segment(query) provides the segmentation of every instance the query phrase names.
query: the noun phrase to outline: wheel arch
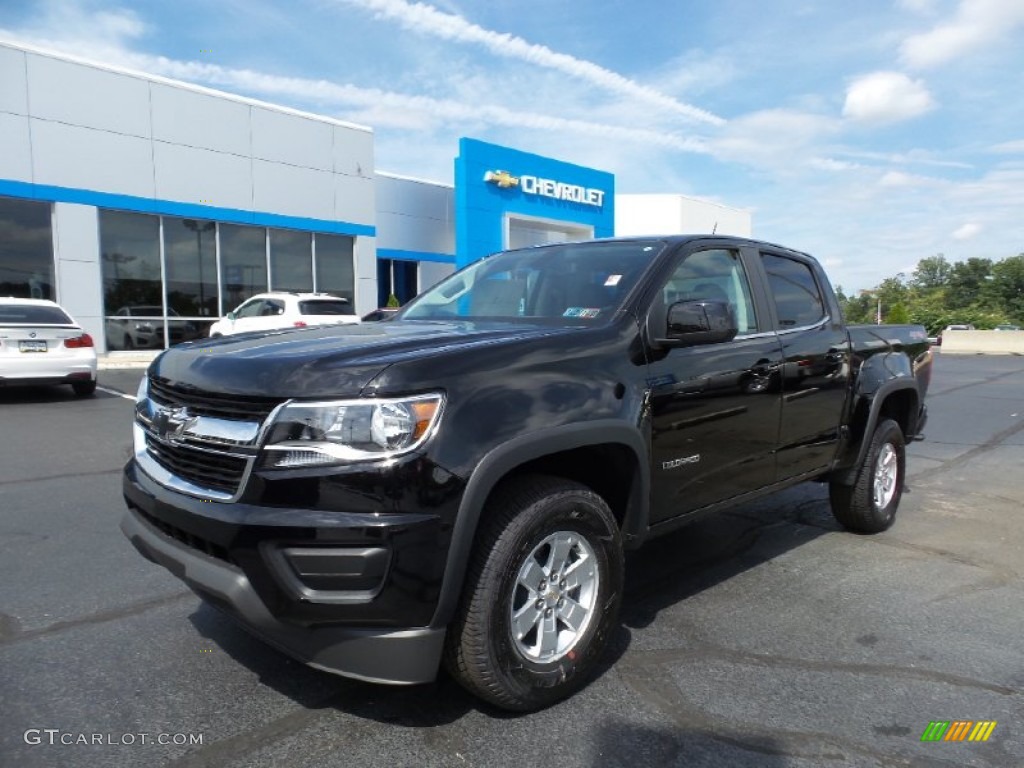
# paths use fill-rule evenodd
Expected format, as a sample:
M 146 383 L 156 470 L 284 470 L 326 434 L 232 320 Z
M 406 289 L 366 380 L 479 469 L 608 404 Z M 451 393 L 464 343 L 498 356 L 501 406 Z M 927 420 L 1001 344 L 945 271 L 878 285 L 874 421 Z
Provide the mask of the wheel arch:
M 495 447 L 480 462 L 471 475 L 460 503 L 452 535 L 438 604 L 431 626 L 438 627 L 446 625 L 454 615 L 462 590 L 471 552 L 489 500 L 502 484 L 521 476 L 539 474 L 573 480 L 589 487 L 605 499 L 619 524 L 625 540 L 633 532 L 642 531 L 646 525 L 650 483 L 649 463 L 646 459 L 647 452 L 639 430 L 620 421 L 610 420 L 563 426 L 531 433 Z
M 868 450 L 870 438 L 879 423 L 885 419 L 893 419 L 900 427 L 908 442 L 916 432 L 920 401 L 920 395 L 915 379 L 902 377 L 884 383 L 870 396 L 859 395 L 850 424 L 850 445 L 856 448 L 856 452 L 848 451 L 838 470 L 831 479 L 841 484 L 852 485 Z

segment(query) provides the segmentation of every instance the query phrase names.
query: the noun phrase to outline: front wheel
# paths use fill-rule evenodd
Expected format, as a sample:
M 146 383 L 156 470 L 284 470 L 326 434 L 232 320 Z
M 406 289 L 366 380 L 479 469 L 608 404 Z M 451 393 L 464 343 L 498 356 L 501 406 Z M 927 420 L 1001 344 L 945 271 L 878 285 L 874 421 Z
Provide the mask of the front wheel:
M 604 500 L 582 484 L 544 476 L 529 476 L 497 489 L 497 501 L 487 509 L 471 560 L 463 600 L 446 640 L 445 665 L 457 680 L 472 693 L 506 710 L 528 711 L 548 706 L 582 687 L 592 675 L 616 627 L 623 583 L 623 556 L 618 524 Z
M 891 528 L 902 495 L 905 478 L 905 439 L 899 424 L 891 419 L 885 419 L 878 424 L 872 436 L 862 464 L 852 485 L 843 485 L 833 481 L 830 486 L 830 497 L 833 514 L 845 528 L 858 533 L 877 533 Z

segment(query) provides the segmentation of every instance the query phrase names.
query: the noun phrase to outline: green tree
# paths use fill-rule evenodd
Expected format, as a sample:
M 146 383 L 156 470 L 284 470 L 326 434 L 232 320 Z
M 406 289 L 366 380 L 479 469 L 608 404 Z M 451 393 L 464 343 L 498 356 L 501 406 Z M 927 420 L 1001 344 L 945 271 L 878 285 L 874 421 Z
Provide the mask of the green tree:
M 850 324 L 864 324 L 874 322 L 874 311 L 875 301 L 872 294 L 867 291 L 862 291 L 855 297 L 843 297 L 841 307 L 845 321 Z
M 1024 320 L 1024 254 L 1019 254 L 994 264 L 992 268 L 992 280 L 988 287 L 990 293 L 1000 309 L 1010 318 L 1017 322 Z
M 948 292 L 947 296 L 950 306 L 955 309 L 968 308 L 983 298 L 983 293 L 989 279 L 992 274 L 993 264 L 990 259 L 972 257 L 963 262 L 957 262 L 952 267 L 948 283 Z
M 897 302 L 891 306 L 888 313 L 885 317 L 885 322 L 891 324 L 906 324 L 911 322 L 910 315 L 907 306 L 901 302 Z
M 912 276 L 911 281 L 913 287 L 923 291 L 928 291 L 944 287 L 949 281 L 952 271 L 952 266 L 942 253 L 920 260 Z

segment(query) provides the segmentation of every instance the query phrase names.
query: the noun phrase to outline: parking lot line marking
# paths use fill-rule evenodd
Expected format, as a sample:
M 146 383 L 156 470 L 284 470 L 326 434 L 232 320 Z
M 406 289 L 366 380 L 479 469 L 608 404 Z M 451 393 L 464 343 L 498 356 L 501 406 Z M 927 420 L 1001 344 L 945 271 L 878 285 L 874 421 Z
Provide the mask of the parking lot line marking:
M 100 386 L 96 386 L 97 390 L 110 394 L 118 396 L 122 398 L 134 401 L 136 396 L 131 395 L 115 390 L 107 388 Z

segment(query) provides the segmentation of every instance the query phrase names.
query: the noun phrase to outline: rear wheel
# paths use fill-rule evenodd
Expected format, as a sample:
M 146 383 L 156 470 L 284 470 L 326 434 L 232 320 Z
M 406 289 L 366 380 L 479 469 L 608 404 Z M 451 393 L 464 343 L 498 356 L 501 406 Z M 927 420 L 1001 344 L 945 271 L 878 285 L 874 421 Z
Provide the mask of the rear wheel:
M 840 523 L 849 530 L 860 533 L 877 533 L 888 529 L 893 524 L 903 490 L 905 478 L 905 439 L 898 423 L 891 419 L 885 419 L 878 424 L 872 436 L 862 464 L 852 485 L 844 485 L 834 482 L 830 485 L 830 497 L 833 514 Z
M 97 384 L 96 380 L 90 380 L 88 381 L 74 381 L 71 385 L 76 396 L 83 397 L 93 395 L 96 389 Z
M 481 698 L 508 710 L 528 711 L 548 706 L 582 687 L 592 675 L 616 626 L 622 588 L 623 556 L 618 524 L 604 500 L 581 484 L 544 476 L 529 476 L 497 489 L 497 501 L 488 509 L 473 552 L 462 604 L 446 638 L 445 666 L 464 687 Z

